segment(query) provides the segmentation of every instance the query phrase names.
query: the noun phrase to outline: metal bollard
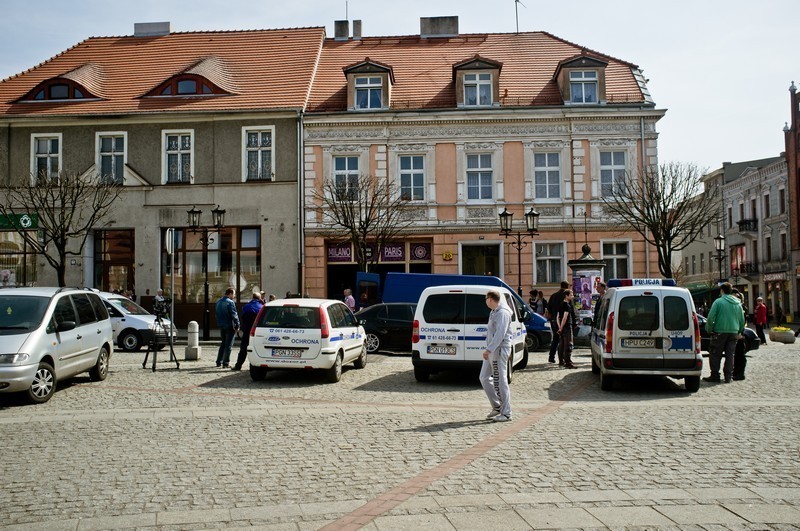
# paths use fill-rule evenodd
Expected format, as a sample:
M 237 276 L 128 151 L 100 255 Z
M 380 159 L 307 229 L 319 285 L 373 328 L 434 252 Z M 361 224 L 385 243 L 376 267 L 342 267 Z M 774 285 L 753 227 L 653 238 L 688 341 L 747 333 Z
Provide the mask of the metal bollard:
M 187 328 L 187 346 L 185 349 L 185 360 L 199 360 L 202 349 L 199 345 L 199 327 L 198 323 L 194 321 L 190 321 Z

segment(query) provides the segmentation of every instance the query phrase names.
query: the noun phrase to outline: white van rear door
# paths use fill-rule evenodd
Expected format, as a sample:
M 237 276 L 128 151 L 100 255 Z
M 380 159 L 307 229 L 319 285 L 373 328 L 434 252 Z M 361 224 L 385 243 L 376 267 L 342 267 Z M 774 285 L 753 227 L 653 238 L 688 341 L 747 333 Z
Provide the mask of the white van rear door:
M 491 311 L 486 302 L 486 292 L 468 293 L 465 300 L 465 319 L 464 330 L 465 360 L 470 361 L 482 361 L 484 352 L 486 347 L 486 341 L 488 330 L 488 322 Z
M 657 370 L 663 368 L 663 333 L 661 325 L 662 317 L 662 309 L 661 298 L 657 291 L 648 289 L 631 289 L 618 292 L 619 300 L 615 317 L 615 330 L 614 345 L 612 352 L 615 367 L 622 369 L 646 369 Z
M 423 359 L 461 361 L 465 359 L 464 323 L 465 315 L 465 295 L 463 290 L 452 290 L 448 292 L 431 293 L 421 305 L 422 309 L 422 318 L 419 332 L 421 349 L 420 354 Z
M 690 296 L 676 291 L 664 291 L 662 295 L 663 323 L 664 334 L 663 349 L 664 369 L 683 369 L 688 370 L 697 368 L 696 363 L 694 320 L 690 306 Z

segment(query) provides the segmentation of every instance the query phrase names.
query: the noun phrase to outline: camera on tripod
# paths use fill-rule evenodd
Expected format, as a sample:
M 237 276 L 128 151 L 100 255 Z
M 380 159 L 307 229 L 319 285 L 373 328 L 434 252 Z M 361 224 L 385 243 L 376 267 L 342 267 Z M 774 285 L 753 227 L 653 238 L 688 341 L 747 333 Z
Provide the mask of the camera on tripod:
M 170 315 L 171 305 L 171 299 L 160 297 L 156 297 L 154 301 L 153 308 L 153 312 L 156 317 L 160 320 Z

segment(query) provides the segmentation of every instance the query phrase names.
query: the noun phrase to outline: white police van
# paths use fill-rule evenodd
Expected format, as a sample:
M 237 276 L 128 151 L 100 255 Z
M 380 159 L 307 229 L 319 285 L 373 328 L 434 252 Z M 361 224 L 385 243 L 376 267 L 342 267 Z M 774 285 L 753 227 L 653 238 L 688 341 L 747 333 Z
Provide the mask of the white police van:
M 689 290 L 676 286 L 674 279 L 614 279 L 607 282 L 607 291 L 597 303 L 600 307 L 597 318 L 593 325 L 591 342 L 592 372 L 600 375 L 601 390 L 610 390 L 617 377 L 631 375 L 661 375 L 684 380 L 687 391 L 696 392 L 699 388 L 702 365 L 700 329 Z
M 429 286 L 422 292 L 415 312 L 412 335 L 412 360 L 416 381 L 426 382 L 431 374 L 448 369 L 480 367 L 483 361 L 482 355 L 486 345 L 487 327 L 490 311 L 485 300 L 488 291 L 498 291 L 512 311 L 512 354 L 509 358 L 508 381 L 512 381 L 512 369 L 523 369 L 528 363 L 528 353 L 525 344 L 526 329 L 523 322 L 529 317 L 526 310 L 520 310 L 515 299 L 507 289 L 498 286 L 480 285 Z
M 300 298 L 296 299 L 281 299 L 267 303 L 260 312 L 250 332 L 250 342 L 247 350 L 251 378 L 256 381 L 264 379 L 268 369 L 320 369 L 325 370 L 327 381 L 338 382 L 342 374 L 342 364 L 353 362 L 356 369 L 365 367 L 367 359 L 364 330 L 348 307 L 340 301 L 325 299 Z

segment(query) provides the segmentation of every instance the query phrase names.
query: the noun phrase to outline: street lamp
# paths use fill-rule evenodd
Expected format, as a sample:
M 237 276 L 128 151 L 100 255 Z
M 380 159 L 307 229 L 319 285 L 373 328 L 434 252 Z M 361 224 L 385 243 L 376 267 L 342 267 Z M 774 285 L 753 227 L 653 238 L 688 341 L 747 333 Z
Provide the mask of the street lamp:
M 200 226 L 200 221 L 201 211 L 196 209 L 193 205 L 191 210 L 187 211 L 189 228 L 192 233 L 201 233 L 200 242 L 202 246 L 202 268 L 204 275 L 204 300 L 203 323 L 203 340 L 208 341 L 210 337 L 209 287 L 208 276 L 208 247 L 216 240 L 209 236 L 209 227 Z M 218 204 L 217 207 L 211 211 L 212 217 L 212 225 L 214 230 L 218 230 L 224 226 L 224 222 L 225 210 L 220 209 Z
M 721 284 L 724 280 L 722 274 L 722 264 L 725 257 L 725 237 L 720 234 L 717 237 L 713 238 L 719 266 L 719 278 L 718 282 Z
M 511 236 L 516 239 L 511 241 L 511 246 L 517 250 L 518 258 L 518 294 L 522 296 L 521 257 L 521 250 L 529 244 L 522 239 L 526 236 L 522 231 L 512 232 L 513 218 L 513 213 L 508 212 L 506 207 L 499 215 L 501 235 L 507 238 Z M 540 214 L 532 208 L 524 215 L 526 227 L 527 236 L 531 237 L 538 235 L 538 222 Z

